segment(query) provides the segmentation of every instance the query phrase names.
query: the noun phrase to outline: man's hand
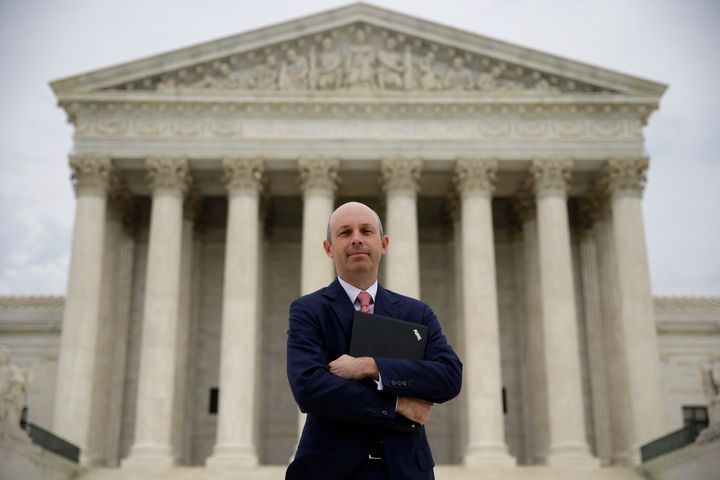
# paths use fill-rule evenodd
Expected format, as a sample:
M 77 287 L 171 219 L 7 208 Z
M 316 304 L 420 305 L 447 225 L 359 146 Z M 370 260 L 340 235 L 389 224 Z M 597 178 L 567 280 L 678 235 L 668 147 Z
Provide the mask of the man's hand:
M 367 377 L 371 377 L 376 380 L 378 379 L 378 369 L 373 357 L 354 357 L 344 354 L 329 364 L 330 372 L 346 379 L 355 380 L 359 380 Z
M 421 424 L 425 424 L 429 421 L 433 404 L 425 400 L 413 397 L 407 397 L 399 396 L 397 401 L 396 412 L 401 414 L 410 420 Z

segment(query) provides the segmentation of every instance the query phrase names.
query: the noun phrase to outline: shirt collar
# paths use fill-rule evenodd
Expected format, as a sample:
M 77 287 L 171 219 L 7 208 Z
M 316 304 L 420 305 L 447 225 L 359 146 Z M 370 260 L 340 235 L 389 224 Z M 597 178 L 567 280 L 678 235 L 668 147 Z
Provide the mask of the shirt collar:
M 338 276 L 338 280 L 341 285 L 350 299 L 351 303 L 355 304 L 357 296 L 362 290 L 347 282 Z M 377 290 L 378 288 L 378 284 L 377 279 L 371 286 L 364 291 L 370 294 L 374 304 L 376 297 Z

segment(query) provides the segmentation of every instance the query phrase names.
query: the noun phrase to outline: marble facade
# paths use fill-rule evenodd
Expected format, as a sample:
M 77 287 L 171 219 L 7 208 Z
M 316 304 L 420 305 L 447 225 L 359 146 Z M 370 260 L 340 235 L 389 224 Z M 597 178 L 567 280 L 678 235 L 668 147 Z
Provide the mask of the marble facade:
M 438 408 L 428 429 L 437 463 L 505 469 L 525 463 L 592 470 L 604 465 L 637 465 L 639 446 L 669 430 L 668 407 L 645 248 L 641 201 L 647 167 L 642 130 L 666 86 L 518 47 L 363 4 L 355 4 L 275 26 L 54 82 L 52 86 L 75 131 L 71 165 L 77 200 L 72 258 L 60 340 L 51 430 L 81 446 L 84 465 L 136 469 L 205 464 L 207 469 L 286 464 L 302 424 L 283 373 L 287 307 L 293 298 L 331 282 L 334 271 L 321 249 L 327 218 L 335 205 L 354 198 L 379 210 L 392 243 L 380 276 L 387 288 L 421 298 L 433 307 L 466 366 L 462 397 Z

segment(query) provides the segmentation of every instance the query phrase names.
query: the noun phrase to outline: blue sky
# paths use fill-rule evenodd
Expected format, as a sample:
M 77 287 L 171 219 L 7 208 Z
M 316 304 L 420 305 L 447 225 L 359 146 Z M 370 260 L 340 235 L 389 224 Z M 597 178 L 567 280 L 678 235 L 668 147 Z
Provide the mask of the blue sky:
M 654 294 L 720 294 L 720 261 L 716 255 L 720 226 L 720 97 L 717 83 L 720 78 L 720 28 L 720 2 L 709 0 L 482 0 L 445 2 L 418 0 L 372 1 L 373 4 L 483 35 L 660 82 L 670 86 L 644 132 L 651 164 L 644 202 L 646 233 Z M 0 294 L 64 294 L 75 204 L 66 160 L 72 144 L 72 132 L 47 83 L 52 80 L 211 40 L 340 6 L 349 2 L 324 0 L 296 2 L 286 0 L 244 1 L 127 0 L 120 2 L 89 0 L 1 0 L 0 5 L 0 57 L 3 67 L 0 77 L 0 151 Z

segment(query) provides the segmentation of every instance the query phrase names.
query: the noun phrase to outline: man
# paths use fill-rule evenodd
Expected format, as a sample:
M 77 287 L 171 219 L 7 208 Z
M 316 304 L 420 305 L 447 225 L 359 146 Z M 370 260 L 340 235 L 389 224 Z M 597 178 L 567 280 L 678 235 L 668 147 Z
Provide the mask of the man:
M 364 204 L 353 202 L 340 206 L 329 218 L 327 237 L 323 244 L 326 253 L 334 262 L 338 278 L 327 287 L 295 300 L 290 308 L 287 354 L 287 372 L 291 389 L 300 409 L 308 414 L 293 463 L 288 467 L 286 479 L 373 479 L 414 480 L 433 479 L 434 464 L 423 425 L 429 420 L 433 404 L 447 401 L 458 395 L 461 386 L 462 364 L 445 338 L 435 315 L 425 303 L 384 289 L 377 281 L 379 263 L 388 248 L 389 238 L 383 233 L 379 216 Z M 429 328 L 424 360 L 404 360 L 364 357 L 355 358 L 348 355 L 353 318 L 356 309 L 422 324 Z M 394 427 L 398 413 L 421 425 L 415 433 L 406 433 Z

